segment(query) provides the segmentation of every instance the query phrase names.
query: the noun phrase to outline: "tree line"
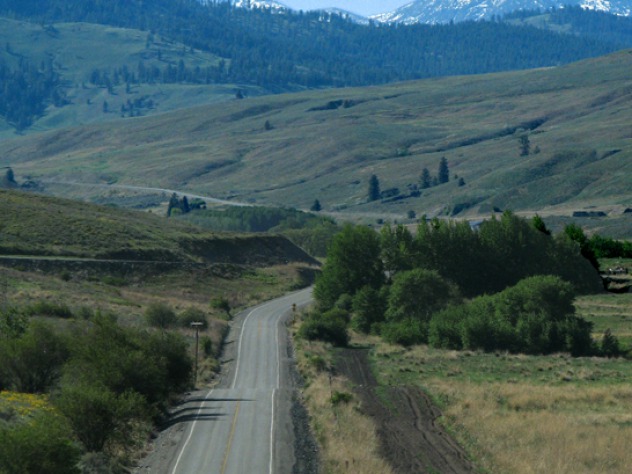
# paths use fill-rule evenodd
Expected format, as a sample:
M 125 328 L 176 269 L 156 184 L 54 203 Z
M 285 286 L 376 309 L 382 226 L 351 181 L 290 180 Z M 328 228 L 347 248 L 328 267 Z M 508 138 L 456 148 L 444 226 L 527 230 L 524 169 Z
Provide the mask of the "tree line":
M 572 301 L 576 294 L 604 290 L 594 263 L 574 227 L 552 236 L 539 217 L 529 221 L 505 211 L 500 218 L 493 217 L 474 228 L 467 222 L 423 220 L 414 236 L 407 228 L 384 226 L 379 234 L 366 227 L 346 226 L 330 245 L 326 264 L 313 292 L 319 308 L 310 314 L 301 329 L 301 335 L 310 338 L 321 338 L 342 345 L 347 339 L 346 327 L 350 325 L 359 331 L 381 335 L 387 341 L 404 344 L 430 343 L 435 346 L 457 349 L 506 350 L 514 352 L 539 353 L 566 351 L 576 355 L 600 353 L 591 338 L 591 324 L 575 315 Z
M 200 2 L 196 0 L 155 0 L 149 3 L 138 0 L 24 0 L 20 1 L 2 0 L 0 4 L 0 13 L 6 16 L 47 24 L 54 22 L 82 21 L 133 28 L 154 32 L 194 48 L 210 52 L 225 59 L 225 70 L 211 71 L 214 77 L 219 75 L 227 82 L 249 83 L 271 88 L 354 86 L 456 74 L 470 74 L 556 65 L 611 52 L 620 47 L 588 38 L 561 34 L 499 22 L 471 22 L 446 25 L 359 25 L 338 15 L 316 12 L 288 12 L 277 14 L 265 9 L 248 10 L 234 7 L 228 2 Z M 178 64 L 166 76 L 170 79 L 186 77 Z M 200 71 L 195 80 L 201 80 L 208 71 Z

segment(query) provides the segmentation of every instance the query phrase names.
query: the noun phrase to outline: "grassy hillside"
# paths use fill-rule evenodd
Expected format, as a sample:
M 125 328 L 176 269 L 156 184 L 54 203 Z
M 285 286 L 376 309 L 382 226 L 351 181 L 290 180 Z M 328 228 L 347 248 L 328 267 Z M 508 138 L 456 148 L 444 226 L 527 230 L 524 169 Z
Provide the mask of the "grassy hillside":
M 622 217 L 622 211 L 632 203 L 632 146 L 629 133 L 632 114 L 629 74 L 632 52 L 623 52 L 558 68 L 410 82 L 380 87 L 306 92 L 248 99 L 109 124 L 78 127 L 0 142 L 0 166 L 11 165 L 19 182 L 29 175 L 35 179 L 85 183 L 111 183 L 170 188 L 241 201 L 307 208 L 318 198 L 325 211 L 340 210 L 349 213 L 405 215 L 411 209 L 418 215 L 488 216 L 493 208 L 566 215 L 576 210 L 599 209 L 620 220 L 618 233 L 631 236 L 629 217 Z M 423 167 L 436 176 L 441 156 L 448 160 L 451 176 L 449 183 L 423 190 L 419 197 L 410 197 L 409 187 L 418 184 Z M 398 199 L 367 203 L 368 179 L 373 174 L 378 175 L 382 189 L 399 188 Z M 529 138 L 529 154 L 521 157 L 521 136 Z M 63 193 L 72 194 L 72 187 L 65 185 Z M 465 182 L 459 187 L 455 174 Z
M 87 23 L 57 23 L 52 26 L 0 18 L 0 62 L 12 67 L 25 60 L 37 66 L 50 63 L 59 74 L 68 103 L 62 107 L 48 106 L 44 117 L 40 118 L 26 133 L 40 132 L 65 126 L 116 120 L 121 118 L 121 106 L 127 106 L 128 100 L 132 102 L 142 100 L 143 105 L 135 108 L 135 113 L 144 116 L 176 109 L 234 99 L 237 88 L 234 84 L 134 84 L 128 89 L 123 78 L 109 90 L 105 86 L 93 84 L 90 79 L 95 70 L 108 73 L 112 81 L 114 69 L 125 68 L 136 75 L 140 61 L 146 69 L 157 68 L 162 72 L 168 65 L 177 67 L 180 61 L 190 70 L 216 67 L 221 58 L 149 32 Z M 14 136 L 15 130 L 0 119 L 0 138 Z M 250 95 L 262 94 L 262 89 L 254 87 L 243 89 Z
M 110 259 L 252 264 L 257 266 L 293 262 L 308 262 L 312 259 L 284 238 L 277 236 L 252 236 L 233 234 L 212 234 L 181 222 L 145 213 L 115 209 L 61 199 L 0 190 L 0 255 L 37 255 Z

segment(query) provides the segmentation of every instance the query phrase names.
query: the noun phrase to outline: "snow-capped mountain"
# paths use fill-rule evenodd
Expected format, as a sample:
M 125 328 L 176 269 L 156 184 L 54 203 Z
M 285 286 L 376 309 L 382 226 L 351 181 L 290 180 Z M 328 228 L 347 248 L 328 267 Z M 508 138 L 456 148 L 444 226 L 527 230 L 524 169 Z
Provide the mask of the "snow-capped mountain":
M 281 3 L 271 0 L 236 0 L 233 2 L 236 7 L 250 9 L 267 9 L 275 11 L 284 11 L 289 10 L 287 6 Z
M 567 5 L 579 5 L 583 8 L 593 10 L 602 11 L 617 15 L 631 16 L 632 10 L 632 0 L 415 0 L 393 11 L 370 17 L 377 22 L 410 24 L 417 23 L 439 23 L 458 22 L 462 21 L 488 19 L 495 15 L 502 15 L 520 10 L 548 9 L 554 7 L 558 8 Z

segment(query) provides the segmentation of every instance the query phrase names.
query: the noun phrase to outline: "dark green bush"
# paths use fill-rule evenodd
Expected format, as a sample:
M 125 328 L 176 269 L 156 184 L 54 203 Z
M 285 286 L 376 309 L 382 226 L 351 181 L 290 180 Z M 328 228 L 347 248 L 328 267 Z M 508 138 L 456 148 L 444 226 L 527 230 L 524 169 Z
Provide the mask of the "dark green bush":
M 207 318 L 205 313 L 197 308 L 193 307 L 189 307 L 182 312 L 178 316 L 178 323 L 181 327 L 190 328 L 192 322 L 202 322 L 200 329 L 208 329 L 208 323 Z
M 309 340 L 320 340 L 331 343 L 337 346 L 347 346 L 349 338 L 347 328 L 348 313 L 340 309 L 333 309 L 323 313 L 311 313 L 303 323 L 298 332 L 299 336 Z
M 171 307 L 165 303 L 157 302 L 149 304 L 144 313 L 147 324 L 153 327 L 165 329 L 175 325 L 177 321 L 177 316 Z

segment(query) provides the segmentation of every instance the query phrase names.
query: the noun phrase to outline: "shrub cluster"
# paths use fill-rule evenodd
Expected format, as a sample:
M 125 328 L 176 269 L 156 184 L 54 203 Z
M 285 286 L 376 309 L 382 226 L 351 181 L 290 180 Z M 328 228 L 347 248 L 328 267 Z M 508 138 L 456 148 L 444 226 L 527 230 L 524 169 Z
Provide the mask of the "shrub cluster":
M 185 390 L 191 384 L 192 364 L 185 339 L 175 333 L 150 331 L 120 327 L 114 317 L 97 314 L 88 321 L 80 321 L 67 332 L 61 334 L 43 322 L 26 322 L 13 313 L 0 315 L 0 326 L 13 329 L 0 337 L 0 389 L 26 393 L 48 393 L 54 410 L 39 412 L 5 425 L 0 422 L 0 472 L 74 472 L 81 452 L 104 452 L 116 455 L 126 452 L 144 437 L 152 421 L 161 415 L 171 394 Z
M 552 236 L 538 216 L 530 222 L 506 211 L 499 219 L 493 218 L 474 229 L 468 222 L 422 221 L 415 237 L 404 227 L 383 227 L 379 234 L 368 228 L 348 225 L 333 239 L 322 274 L 316 283 L 314 294 L 319 308 L 305 320 L 299 334 L 311 339 L 322 339 L 340 345 L 348 340 L 346 320 L 356 331 L 379 334 L 387 341 L 404 345 L 423 343 L 454 349 L 502 350 L 536 354 L 564 351 L 577 355 L 594 354 L 595 347 L 591 337 L 591 324 L 576 316 L 572 302 L 576 293 L 598 291 L 602 288 L 597 271 L 575 229 L 568 229 L 560 235 Z M 619 349 L 607 340 L 606 349 L 612 353 Z M 472 299 L 469 303 L 462 303 L 462 296 Z

